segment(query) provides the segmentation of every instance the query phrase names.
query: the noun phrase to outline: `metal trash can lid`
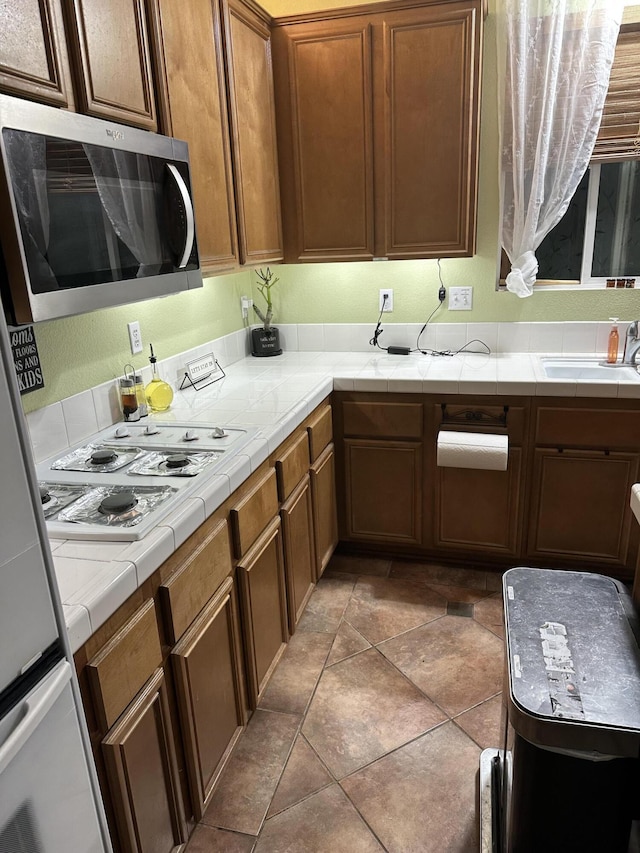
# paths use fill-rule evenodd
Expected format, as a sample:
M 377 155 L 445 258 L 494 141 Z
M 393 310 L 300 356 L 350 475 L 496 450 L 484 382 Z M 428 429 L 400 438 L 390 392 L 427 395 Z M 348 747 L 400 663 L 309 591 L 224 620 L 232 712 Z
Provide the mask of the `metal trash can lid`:
M 578 572 L 520 567 L 507 571 L 503 577 L 503 590 L 508 661 L 510 721 L 516 731 L 531 742 L 550 748 L 576 750 L 607 756 L 639 755 L 640 741 L 640 625 L 628 592 L 621 583 L 602 575 Z

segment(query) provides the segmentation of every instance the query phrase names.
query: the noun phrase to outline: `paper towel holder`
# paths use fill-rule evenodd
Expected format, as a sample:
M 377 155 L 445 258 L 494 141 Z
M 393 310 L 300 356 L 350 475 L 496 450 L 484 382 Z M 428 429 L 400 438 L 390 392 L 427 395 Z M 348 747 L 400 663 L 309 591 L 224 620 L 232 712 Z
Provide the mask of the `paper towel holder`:
M 502 414 L 494 415 L 480 409 L 469 409 L 453 414 L 447 411 L 447 404 L 442 402 L 441 407 L 443 424 L 462 424 L 485 425 L 506 427 L 507 423 L 507 417 L 509 409 L 508 405 L 503 406 Z

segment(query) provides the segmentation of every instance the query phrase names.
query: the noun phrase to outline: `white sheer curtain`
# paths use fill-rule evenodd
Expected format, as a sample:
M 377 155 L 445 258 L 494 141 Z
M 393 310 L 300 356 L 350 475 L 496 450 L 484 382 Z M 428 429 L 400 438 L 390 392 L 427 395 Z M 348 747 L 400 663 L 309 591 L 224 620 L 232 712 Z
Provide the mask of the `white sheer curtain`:
M 561 219 L 589 164 L 600 122 L 624 4 L 623 0 L 497 0 L 498 24 L 498 83 L 501 154 L 500 183 L 501 205 L 501 242 L 512 266 L 506 282 L 509 290 L 521 297 L 531 296 L 538 269 L 535 251 L 545 237 Z

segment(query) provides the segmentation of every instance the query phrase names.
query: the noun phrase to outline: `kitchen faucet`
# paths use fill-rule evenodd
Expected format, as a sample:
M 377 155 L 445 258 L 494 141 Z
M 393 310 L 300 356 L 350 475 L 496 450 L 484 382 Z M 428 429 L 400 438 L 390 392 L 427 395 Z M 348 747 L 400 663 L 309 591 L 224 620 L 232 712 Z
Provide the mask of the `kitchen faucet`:
M 626 332 L 625 345 L 623 359 L 623 364 L 628 364 L 635 365 L 637 354 L 640 349 L 640 339 L 638 336 L 639 321 L 637 320 L 630 323 Z

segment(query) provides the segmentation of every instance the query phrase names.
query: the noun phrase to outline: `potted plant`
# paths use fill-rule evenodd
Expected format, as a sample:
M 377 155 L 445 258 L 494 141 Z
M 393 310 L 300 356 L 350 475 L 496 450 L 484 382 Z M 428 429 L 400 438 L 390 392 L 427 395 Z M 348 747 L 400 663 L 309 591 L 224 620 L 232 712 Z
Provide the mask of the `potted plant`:
M 263 324 L 262 328 L 252 329 L 252 355 L 258 357 L 274 356 L 283 353 L 280 345 L 279 330 L 271 325 L 273 313 L 273 306 L 271 294 L 271 288 L 279 281 L 267 266 L 266 272 L 261 269 L 255 271 L 260 281 L 257 286 L 260 293 L 267 303 L 265 312 L 254 303 L 253 307 L 255 312 Z

